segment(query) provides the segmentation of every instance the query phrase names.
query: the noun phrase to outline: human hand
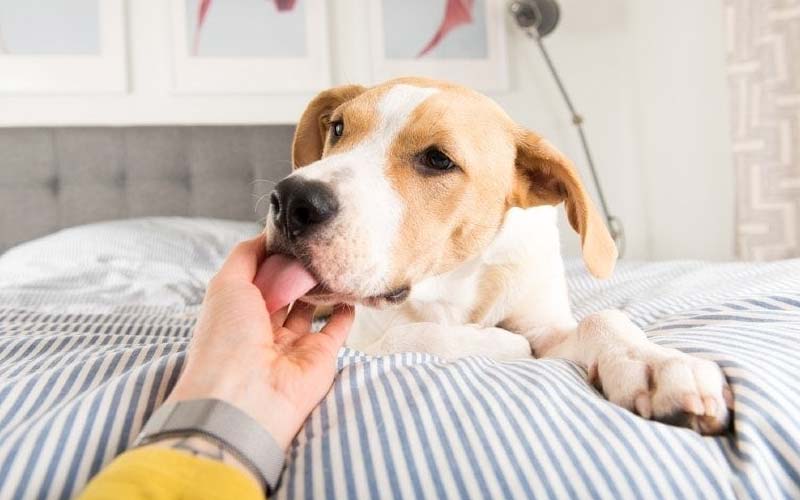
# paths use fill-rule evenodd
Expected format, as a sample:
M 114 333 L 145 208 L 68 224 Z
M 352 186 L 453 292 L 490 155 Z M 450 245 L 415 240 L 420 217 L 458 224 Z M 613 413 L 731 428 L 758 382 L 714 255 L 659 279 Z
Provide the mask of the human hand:
M 238 244 L 209 285 L 189 349 L 186 366 L 167 402 L 205 398 L 216 398 L 235 405 L 263 425 L 285 450 L 307 417 L 331 387 L 335 375 L 337 355 L 353 322 L 353 309 L 349 306 L 337 306 L 328 322 L 319 333 L 310 333 L 314 307 L 297 301 L 289 313 L 287 305 L 269 316 L 262 293 L 253 282 L 257 272 L 265 257 L 264 237 L 260 237 Z

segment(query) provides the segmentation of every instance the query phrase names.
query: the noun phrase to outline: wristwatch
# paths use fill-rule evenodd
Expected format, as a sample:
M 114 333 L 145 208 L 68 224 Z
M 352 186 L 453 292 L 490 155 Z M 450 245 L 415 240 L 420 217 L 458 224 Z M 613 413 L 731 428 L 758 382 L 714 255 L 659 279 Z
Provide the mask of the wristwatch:
M 234 455 L 258 477 L 260 477 L 267 495 L 273 492 L 278 482 L 283 468 L 285 456 L 283 451 L 272 436 L 257 422 L 243 411 L 230 404 L 218 399 L 197 399 L 173 402 L 163 405 L 154 412 L 135 441 L 135 446 L 147 445 L 158 439 L 200 434 L 217 442 Z

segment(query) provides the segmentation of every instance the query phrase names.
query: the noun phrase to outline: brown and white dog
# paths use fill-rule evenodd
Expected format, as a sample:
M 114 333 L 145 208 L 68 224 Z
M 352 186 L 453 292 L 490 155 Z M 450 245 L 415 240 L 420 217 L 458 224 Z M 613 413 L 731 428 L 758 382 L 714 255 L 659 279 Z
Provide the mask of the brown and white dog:
M 585 264 L 594 277 L 610 276 L 617 256 L 616 248 L 571 163 L 545 139 L 516 125 L 490 98 L 454 84 L 405 77 L 367 88 L 352 84 L 323 91 L 309 104 L 297 127 L 293 147 L 294 172 L 275 187 L 266 229 L 268 253 L 282 255 L 280 276 L 271 286 L 314 304 L 352 303 L 360 305 L 348 345 L 373 354 L 423 350 L 449 359 L 474 354 L 504 359 L 526 356 L 567 358 L 587 368 L 590 377 L 609 400 L 646 418 L 690 427 L 705 434 L 721 433 L 727 428 L 732 395 L 719 368 L 712 362 L 649 342 L 644 333 L 619 311 L 602 311 L 576 322 L 571 314 L 559 244 L 555 206 L 564 201 L 571 225 L 580 236 Z

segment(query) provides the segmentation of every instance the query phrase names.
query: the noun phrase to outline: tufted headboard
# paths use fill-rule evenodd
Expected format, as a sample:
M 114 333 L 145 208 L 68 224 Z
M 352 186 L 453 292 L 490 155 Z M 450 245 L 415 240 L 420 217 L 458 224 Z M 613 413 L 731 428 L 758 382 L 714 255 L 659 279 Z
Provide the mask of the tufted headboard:
M 18 243 L 67 227 L 96 221 L 145 216 L 198 216 L 245 220 L 255 220 L 264 216 L 268 203 L 262 202 L 256 211 L 256 202 L 261 195 L 270 191 L 275 182 L 290 172 L 290 147 L 294 127 L 290 125 L 265 126 L 38 128 L 0 128 L 0 252 Z

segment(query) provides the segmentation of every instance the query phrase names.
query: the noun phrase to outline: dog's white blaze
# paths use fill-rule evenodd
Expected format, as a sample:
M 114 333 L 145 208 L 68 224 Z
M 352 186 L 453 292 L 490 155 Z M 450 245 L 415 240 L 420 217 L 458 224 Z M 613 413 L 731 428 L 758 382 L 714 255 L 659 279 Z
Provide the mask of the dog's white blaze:
M 424 101 L 438 90 L 431 88 L 425 88 L 402 84 L 393 87 L 382 97 L 378 107 L 380 115 L 378 127 L 374 134 L 359 148 L 368 156 L 377 160 L 375 165 L 363 165 L 364 174 L 369 176 L 370 182 L 356 182 L 362 191 L 355 202 L 358 207 L 375 207 L 365 210 L 361 210 L 363 227 L 368 229 L 370 240 L 369 247 L 380 276 L 385 280 L 391 270 L 393 258 L 392 249 L 398 236 L 404 205 L 387 177 L 387 158 L 389 148 L 399 133 L 405 126 L 411 113 Z M 376 292 L 385 292 L 385 290 L 376 290 Z
M 378 109 L 379 116 L 376 127 L 364 140 L 347 152 L 328 156 L 298 171 L 294 175 L 328 183 L 338 195 L 342 228 L 352 232 L 345 237 L 349 237 L 348 249 L 353 255 L 341 257 L 352 259 L 344 266 L 353 276 L 341 276 L 340 284 L 362 295 L 372 295 L 386 292 L 387 281 L 393 262 L 392 249 L 397 237 L 403 214 L 403 202 L 392 186 L 387 176 L 387 158 L 389 147 L 406 124 L 412 112 L 426 99 L 439 90 L 400 84 L 389 89 L 379 102 Z
M 382 145 L 384 149 L 389 147 L 393 140 L 406 124 L 411 113 L 426 99 L 437 92 L 437 89 L 420 87 L 404 84 L 400 84 L 392 87 L 383 97 L 379 103 L 378 108 L 380 115 L 380 124 L 378 128 L 376 139 L 382 139 Z

